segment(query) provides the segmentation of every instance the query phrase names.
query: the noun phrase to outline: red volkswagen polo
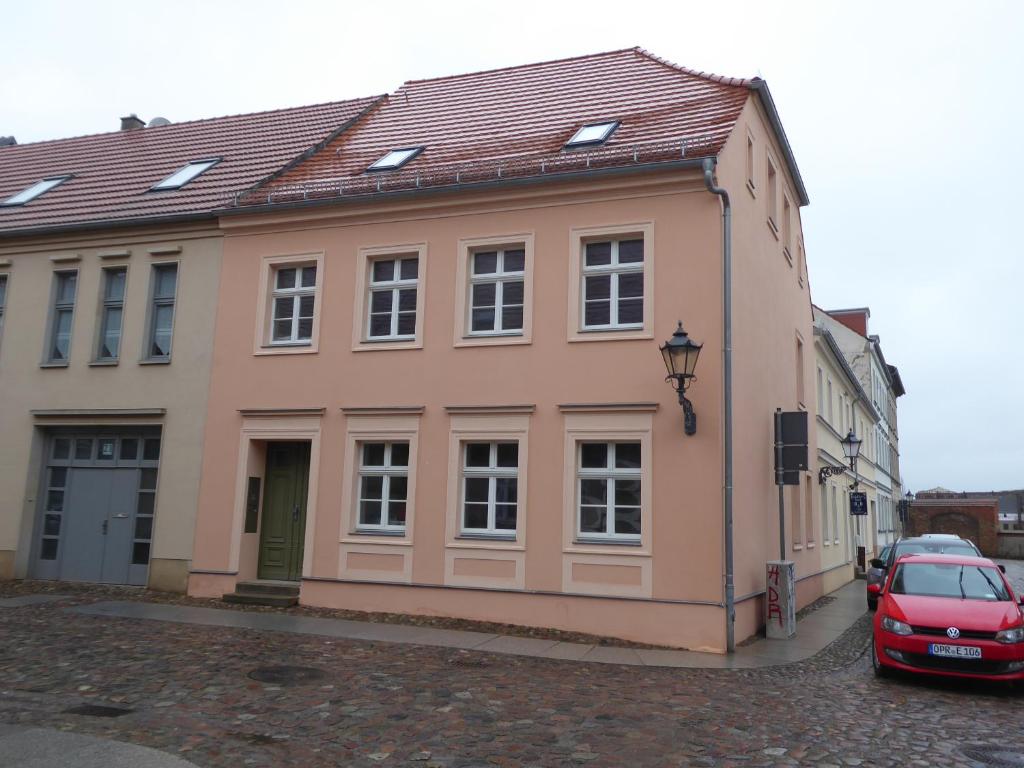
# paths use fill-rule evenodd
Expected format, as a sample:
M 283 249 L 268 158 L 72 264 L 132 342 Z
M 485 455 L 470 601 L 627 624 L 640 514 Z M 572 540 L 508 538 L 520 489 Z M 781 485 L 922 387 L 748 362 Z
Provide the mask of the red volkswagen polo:
M 988 558 L 953 555 L 912 554 L 900 557 L 892 569 L 880 595 L 874 622 L 872 662 L 876 674 L 882 676 L 892 669 L 947 676 L 1008 680 L 1024 680 L 1024 616 L 1017 598 L 1000 569 Z

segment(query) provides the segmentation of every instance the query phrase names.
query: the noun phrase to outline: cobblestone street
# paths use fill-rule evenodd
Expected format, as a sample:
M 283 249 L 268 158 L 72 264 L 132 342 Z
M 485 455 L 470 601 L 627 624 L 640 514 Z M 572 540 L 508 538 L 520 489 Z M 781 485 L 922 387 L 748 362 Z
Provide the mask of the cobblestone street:
M 0 609 L 0 723 L 62 729 L 155 747 L 203 766 L 382 766 L 589 765 L 593 766 L 868 765 L 982 766 L 985 747 L 1024 753 L 1024 741 L 1015 725 L 1024 709 L 1017 694 L 998 686 L 874 679 L 865 653 L 869 630 L 867 616 L 818 656 L 798 664 L 759 670 L 672 670 L 555 661 L 452 650 L 80 615 L 64 609 L 92 598 L 81 596 L 48 604 Z M 281 665 L 310 668 L 303 681 L 260 682 L 249 676 L 256 668 Z M 68 711 L 85 704 L 119 708 L 82 714 Z

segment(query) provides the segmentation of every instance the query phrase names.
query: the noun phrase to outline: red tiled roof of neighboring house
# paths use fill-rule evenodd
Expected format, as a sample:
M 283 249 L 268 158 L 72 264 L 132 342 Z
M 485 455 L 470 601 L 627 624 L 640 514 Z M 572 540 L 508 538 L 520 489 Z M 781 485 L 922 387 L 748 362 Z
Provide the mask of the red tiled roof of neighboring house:
M 46 177 L 73 173 L 74 177 L 22 206 L 0 206 L 0 237 L 56 228 L 73 228 L 208 214 L 230 202 L 235 194 L 247 189 L 320 146 L 371 108 L 381 96 L 264 112 L 230 116 L 19 145 L 0 146 L 0 203 Z M 194 160 L 221 157 L 217 164 L 178 190 L 150 191 L 151 187 Z
M 752 91 L 758 93 L 780 136 L 788 160 L 793 160 L 763 80 L 723 77 L 687 69 L 664 61 L 637 47 L 611 52 L 433 79 L 408 81 L 349 130 L 337 136 L 309 158 L 240 197 L 239 203 L 245 206 L 454 186 L 580 171 L 716 156 L 722 149 Z M 603 145 L 587 150 L 564 150 L 565 144 L 583 124 L 618 120 L 620 125 Z M 399 169 L 383 173 L 365 173 L 368 167 L 391 150 L 421 146 L 423 151 Z M 790 163 L 802 203 L 807 200 L 794 162 Z

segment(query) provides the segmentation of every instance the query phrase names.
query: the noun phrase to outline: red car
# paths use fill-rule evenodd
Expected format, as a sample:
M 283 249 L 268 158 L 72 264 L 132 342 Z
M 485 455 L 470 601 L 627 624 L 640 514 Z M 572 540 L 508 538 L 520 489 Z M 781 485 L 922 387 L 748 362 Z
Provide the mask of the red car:
M 946 676 L 1014 681 L 1024 679 L 1024 615 L 1021 604 L 998 566 L 987 558 L 956 555 L 909 554 L 898 558 L 881 591 L 874 620 L 872 663 L 875 673 L 880 676 L 896 670 Z

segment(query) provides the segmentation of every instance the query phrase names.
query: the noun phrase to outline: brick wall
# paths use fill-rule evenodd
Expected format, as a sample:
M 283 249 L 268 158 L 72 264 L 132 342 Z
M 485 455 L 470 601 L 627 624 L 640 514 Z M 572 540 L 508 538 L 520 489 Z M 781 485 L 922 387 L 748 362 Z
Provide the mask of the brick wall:
M 974 542 L 986 556 L 994 557 L 999 555 L 998 532 L 998 500 L 993 498 L 983 499 L 959 499 L 917 499 L 910 504 L 907 536 L 914 536 L 926 533 L 946 533 L 955 534 Z

